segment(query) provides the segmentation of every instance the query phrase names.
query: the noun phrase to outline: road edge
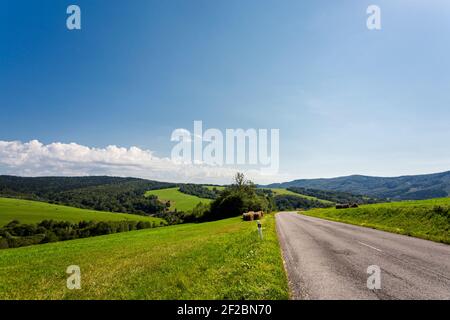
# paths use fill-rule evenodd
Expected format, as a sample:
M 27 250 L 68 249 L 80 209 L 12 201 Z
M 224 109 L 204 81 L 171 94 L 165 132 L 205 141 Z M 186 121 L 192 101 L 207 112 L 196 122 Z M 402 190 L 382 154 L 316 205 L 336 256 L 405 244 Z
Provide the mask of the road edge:
M 301 300 L 301 296 L 300 292 L 295 292 L 293 282 L 292 280 L 294 276 L 295 277 L 288 267 L 286 260 L 293 260 L 288 255 L 288 251 L 286 245 L 285 236 L 283 232 L 279 226 L 277 216 L 287 212 L 277 212 L 275 215 L 275 222 L 276 232 L 278 240 L 280 247 L 281 257 L 286 275 L 288 283 L 289 296 L 289 300 Z

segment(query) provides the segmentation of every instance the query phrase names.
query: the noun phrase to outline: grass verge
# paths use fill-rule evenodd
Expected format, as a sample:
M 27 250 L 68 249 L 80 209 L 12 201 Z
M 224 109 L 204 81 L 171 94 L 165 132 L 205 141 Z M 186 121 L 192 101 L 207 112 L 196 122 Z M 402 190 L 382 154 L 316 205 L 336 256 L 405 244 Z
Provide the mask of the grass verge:
M 315 209 L 307 211 L 302 211 L 300 214 L 341 222 L 378 229 L 382 230 L 444 243 L 450 244 L 450 198 L 444 198 L 440 199 L 436 199 L 417 201 L 411 201 L 366 205 L 357 208 L 345 209 L 326 208 L 328 209 Z

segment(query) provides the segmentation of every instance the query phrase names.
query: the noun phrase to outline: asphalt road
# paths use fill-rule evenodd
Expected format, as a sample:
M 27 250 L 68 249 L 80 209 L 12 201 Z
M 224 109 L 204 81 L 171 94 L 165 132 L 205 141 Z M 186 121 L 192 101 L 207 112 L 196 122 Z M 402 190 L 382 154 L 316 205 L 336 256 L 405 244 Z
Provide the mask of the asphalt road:
M 277 230 L 281 244 L 293 299 L 446 299 L 450 299 L 450 246 L 420 239 L 390 233 L 306 216 L 291 212 L 276 214 Z M 367 268 L 373 265 L 379 266 L 381 271 L 380 276 L 381 289 L 368 289 L 367 280 L 372 275 L 367 273 Z

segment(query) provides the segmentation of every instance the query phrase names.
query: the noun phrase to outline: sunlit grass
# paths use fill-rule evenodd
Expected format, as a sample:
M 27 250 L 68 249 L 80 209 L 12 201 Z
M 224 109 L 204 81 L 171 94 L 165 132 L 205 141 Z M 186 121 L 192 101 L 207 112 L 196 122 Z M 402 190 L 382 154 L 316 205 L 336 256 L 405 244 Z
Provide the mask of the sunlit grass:
M 83 220 L 88 221 L 149 221 L 158 222 L 163 220 L 156 218 L 146 217 L 138 215 L 119 213 L 115 213 L 81 209 L 72 207 L 50 204 L 42 202 L 17 199 L 4 198 L 0 198 L 0 227 L 14 220 L 18 220 L 22 223 L 36 223 L 49 219 L 61 221 L 78 222 Z
M 316 209 L 300 212 L 303 214 L 331 220 L 349 223 L 417 237 L 450 244 L 450 198 L 443 198 L 441 199 L 436 199 L 417 201 L 410 201 L 376 204 L 360 206 L 359 208 L 343 209 L 338 210 L 334 208 L 322 209 Z
M 283 266 L 275 228 L 275 221 L 273 215 L 267 215 L 263 221 L 264 241 L 259 240 L 255 222 L 243 222 L 239 217 L 209 223 L 181 225 L 137 231 L 15 249 L 0 250 L 0 299 L 288 299 L 287 281 Z M 81 269 L 81 290 L 67 290 L 66 285 L 66 268 L 70 265 L 78 265 Z
M 193 209 L 197 204 L 201 202 L 205 203 L 209 203 L 213 200 L 209 199 L 199 198 L 199 197 L 183 193 L 179 191 L 179 188 L 167 188 L 169 189 L 152 190 L 147 192 L 146 195 L 153 195 L 157 196 L 159 200 L 164 201 L 162 202 L 170 201 L 170 206 L 171 210 L 185 211 L 189 211 Z

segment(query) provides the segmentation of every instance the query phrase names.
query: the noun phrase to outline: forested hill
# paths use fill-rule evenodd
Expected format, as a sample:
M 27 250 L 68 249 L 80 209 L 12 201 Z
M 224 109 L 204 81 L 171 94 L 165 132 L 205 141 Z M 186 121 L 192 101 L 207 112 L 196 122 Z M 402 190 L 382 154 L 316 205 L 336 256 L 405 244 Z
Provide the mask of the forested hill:
M 303 188 L 299 187 L 291 187 L 286 190 L 296 193 L 332 202 L 338 204 L 371 204 L 385 201 L 385 199 L 381 199 L 373 198 L 367 196 L 361 195 L 357 195 L 345 192 L 320 190 Z
M 442 197 L 446 197 L 450 195 L 450 171 L 441 173 L 422 175 L 394 177 L 375 177 L 356 175 L 336 178 L 324 179 L 305 179 L 270 185 L 266 187 L 279 188 L 289 188 L 294 187 L 333 191 L 347 192 L 355 194 L 366 195 L 371 197 L 398 200 L 418 200 Z
M 21 198 L 61 204 L 76 207 L 104 211 L 129 213 L 147 215 L 159 212 L 163 210 L 163 204 L 154 197 L 144 197 L 145 191 L 162 188 L 167 188 L 175 186 L 175 184 L 134 178 L 126 178 L 99 176 L 81 177 L 32 177 L 0 176 L 0 196 Z

